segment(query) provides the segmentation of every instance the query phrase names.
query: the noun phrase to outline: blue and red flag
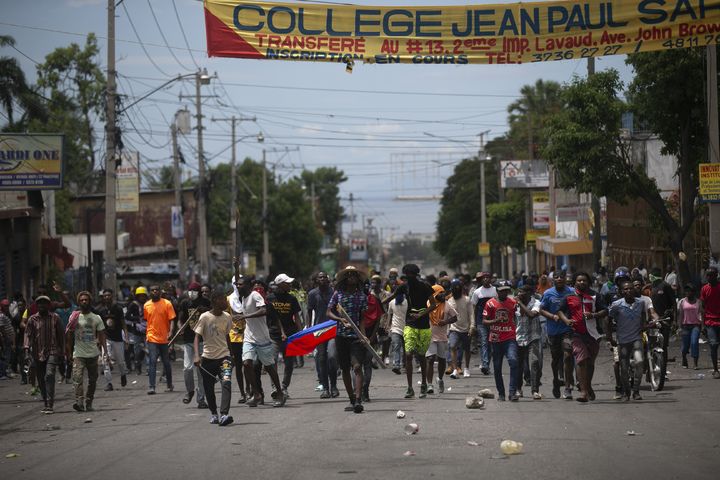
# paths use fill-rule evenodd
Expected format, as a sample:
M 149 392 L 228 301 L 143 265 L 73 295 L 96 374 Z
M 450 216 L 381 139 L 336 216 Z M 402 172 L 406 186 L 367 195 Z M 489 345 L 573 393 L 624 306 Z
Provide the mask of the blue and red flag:
M 286 356 L 295 356 L 304 355 L 312 352 L 319 344 L 324 343 L 332 339 L 336 336 L 337 322 L 332 319 L 322 323 L 301 331 L 290 336 L 287 341 L 286 346 Z

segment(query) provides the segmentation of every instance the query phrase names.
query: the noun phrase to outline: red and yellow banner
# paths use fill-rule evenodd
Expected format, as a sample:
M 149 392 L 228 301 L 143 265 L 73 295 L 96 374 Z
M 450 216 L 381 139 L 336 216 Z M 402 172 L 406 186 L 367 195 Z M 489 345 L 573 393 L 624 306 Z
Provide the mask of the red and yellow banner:
M 400 63 L 429 64 L 515 64 L 573 59 L 714 44 L 720 43 L 720 0 L 664 0 L 566 1 L 464 6 L 412 7 L 383 7 L 276 3 L 221 0 L 204 0 L 208 56 L 282 60 L 316 61 L 349 63 L 358 62 L 383 64 Z

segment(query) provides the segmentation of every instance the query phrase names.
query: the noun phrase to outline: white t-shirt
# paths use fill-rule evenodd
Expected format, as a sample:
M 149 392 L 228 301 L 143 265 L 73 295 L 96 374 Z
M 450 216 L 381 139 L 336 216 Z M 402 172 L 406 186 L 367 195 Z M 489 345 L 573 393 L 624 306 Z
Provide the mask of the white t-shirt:
M 407 299 L 403 298 L 401 305 L 396 304 L 396 299 L 391 300 L 388 305 L 388 315 L 391 320 L 391 333 L 403 334 L 404 332 L 405 323 L 408 305 Z
M 266 320 L 266 315 L 261 317 L 245 318 L 246 326 L 244 334 L 244 341 L 257 345 L 266 345 L 271 343 L 269 332 Z M 242 298 L 242 309 L 240 313 L 247 315 L 255 313 L 261 308 L 266 305 L 265 301 L 262 296 L 257 291 L 253 291 L 246 297 Z

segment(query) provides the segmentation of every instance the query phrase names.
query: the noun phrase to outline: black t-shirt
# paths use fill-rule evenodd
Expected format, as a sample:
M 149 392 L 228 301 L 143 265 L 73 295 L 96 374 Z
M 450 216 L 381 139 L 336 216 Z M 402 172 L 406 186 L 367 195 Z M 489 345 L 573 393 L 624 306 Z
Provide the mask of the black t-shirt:
M 299 315 L 301 309 L 298 301 L 296 297 L 289 293 L 284 293 L 278 292 L 276 293 L 270 293 L 265 299 L 267 305 L 270 312 L 269 316 L 274 314 L 280 321 L 285 334 L 288 337 L 298 331 L 294 318 L 295 315 Z M 269 326 L 269 332 L 272 339 L 280 339 L 281 334 L 274 321 Z
M 186 298 L 181 301 L 179 306 L 179 310 L 182 314 L 182 319 L 183 323 L 187 321 L 189 313 L 193 312 L 191 319 L 187 326 L 183 332 L 183 339 L 185 343 L 193 343 L 196 333 L 194 332 L 194 328 L 203 312 L 212 308 L 211 301 L 200 294 L 194 303 L 190 298 Z M 208 309 L 197 308 L 195 307 L 205 307 Z
M 129 329 L 129 332 L 137 335 L 146 335 L 147 324 L 144 318 L 143 306 L 137 301 L 133 301 L 128 307 L 126 318 L 126 323 Z
M 673 288 L 663 281 L 656 286 L 651 286 L 651 299 L 653 303 L 653 308 L 660 316 L 664 316 L 666 311 L 673 308 L 675 304 L 675 296 Z
M 426 310 L 429 298 L 433 296 L 434 291 L 430 285 L 426 282 L 417 280 L 417 282 L 407 282 L 409 291 L 406 296 L 408 300 L 408 306 L 406 320 L 406 325 L 413 328 L 420 329 L 430 329 L 429 315 L 425 315 L 417 320 L 413 320 L 410 316 L 410 313 L 418 313 Z
M 103 321 L 105 328 L 105 334 L 106 338 L 114 342 L 122 342 L 123 340 L 122 336 L 124 321 L 123 309 L 115 303 L 110 309 L 104 306 L 98 311 Z

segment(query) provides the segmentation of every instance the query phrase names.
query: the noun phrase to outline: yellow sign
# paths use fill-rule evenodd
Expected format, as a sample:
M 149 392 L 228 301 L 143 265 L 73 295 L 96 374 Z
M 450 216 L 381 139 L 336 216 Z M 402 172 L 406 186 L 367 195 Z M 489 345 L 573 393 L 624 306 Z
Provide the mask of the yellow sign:
M 65 139 L 64 135 L 50 134 L 0 134 L 0 190 L 37 190 L 62 189 L 65 157 L 64 146 Z
M 116 212 L 139 212 L 139 156 L 138 152 L 123 152 L 121 156 L 122 161 L 116 172 Z
M 222 0 L 204 0 L 208 56 L 282 60 L 316 61 L 344 63 L 350 68 L 354 62 L 386 64 L 399 63 L 428 64 L 515 64 L 575 59 L 714 44 L 720 43 L 720 0 L 609 0 L 565 1 L 486 5 L 419 7 L 388 7 L 299 3 L 295 4 Z
M 720 202 L 720 163 L 712 164 L 707 163 L 699 165 L 699 196 L 701 202 Z
M 478 245 L 478 255 L 481 256 L 489 256 L 490 254 L 490 245 L 489 243 L 485 243 L 479 242 Z

